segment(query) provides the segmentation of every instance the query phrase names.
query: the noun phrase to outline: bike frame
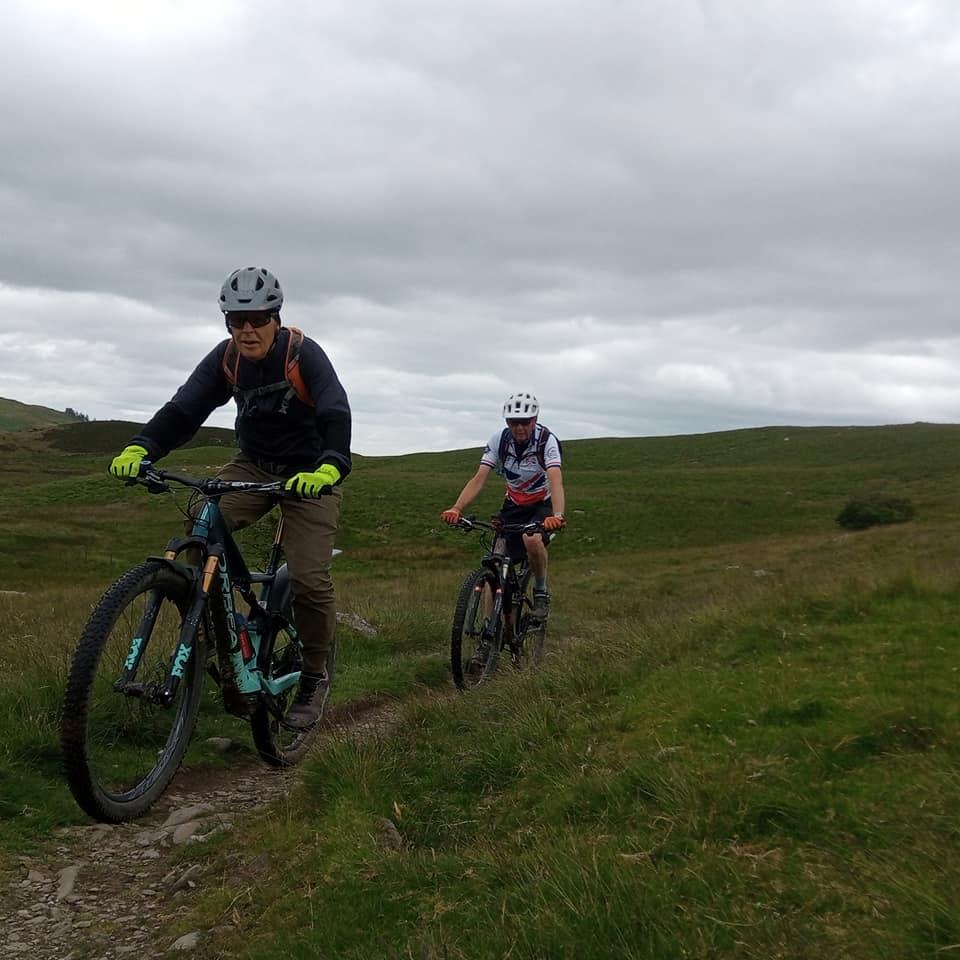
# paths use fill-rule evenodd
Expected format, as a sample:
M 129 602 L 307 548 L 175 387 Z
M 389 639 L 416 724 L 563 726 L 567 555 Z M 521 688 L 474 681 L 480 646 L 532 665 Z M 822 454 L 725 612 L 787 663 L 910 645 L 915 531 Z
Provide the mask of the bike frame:
M 245 699 L 265 693 L 274 697 L 298 683 L 299 670 L 272 679 L 267 675 L 277 631 L 281 626 L 296 641 L 296 629 L 283 614 L 290 588 L 286 564 L 280 564 L 283 519 L 278 524 L 265 572 L 250 571 L 219 510 L 219 498 L 225 494 L 247 490 L 280 494 L 280 485 L 216 481 L 205 484 L 173 473 L 148 470 L 145 482 L 153 493 L 168 490 L 165 480 L 170 478 L 203 491 L 207 496 L 194 520 L 190 537 L 171 539 L 162 557 L 149 557 L 165 563 L 192 584 L 177 649 L 162 685 L 150 692 L 135 680 L 140 659 L 152 632 L 160 606 L 159 597 L 152 597 L 146 606 L 115 689 L 128 695 L 146 696 L 166 707 L 172 703 L 194 651 L 195 640 L 201 620 L 206 624 L 208 637 L 216 638 L 217 633 L 209 605 L 211 594 L 216 590 L 223 604 L 227 636 L 220 639 L 226 643 L 232 677 L 229 681 Z M 180 553 L 192 548 L 201 551 L 200 569 L 177 559 Z M 234 589 L 250 607 L 245 617 L 235 608 Z M 260 586 L 260 596 L 253 588 Z
M 527 524 L 495 527 L 494 525 L 468 518 L 461 518 L 458 525 L 467 530 L 478 529 L 489 531 L 493 537 L 490 550 L 481 560 L 481 565 L 493 572 L 497 581 L 490 614 L 484 629 L 484 639 L 493 642 L 500 642 L 501 648 L 507 644 L 513 646 L 516 630 L 519 625 L 512 622 L 512 597 L 528 567 L 527 557 L 515 561 L 510 557 L 507 545 L 507 533 L 537 532 L 543 529 L 535 522 Z M 497 629 L 501 623 L 508 628 L 506 636 L 497 637 Z

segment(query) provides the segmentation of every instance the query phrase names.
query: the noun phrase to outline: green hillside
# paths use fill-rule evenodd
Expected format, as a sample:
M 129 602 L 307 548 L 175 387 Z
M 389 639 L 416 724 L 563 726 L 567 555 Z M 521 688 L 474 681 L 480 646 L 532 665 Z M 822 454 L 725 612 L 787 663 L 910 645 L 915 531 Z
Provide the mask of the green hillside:
M 0 432 L 27 430 L 78 421 L 78 417 L 63 411 L 57 411 L 43 406 L 26 404 L 10 399 L 0 398 Z
M 568 526 L 551 548 L 552 605 L 546 662 L 540 672 L 502 670 L 487 688 L 455 696 L 448 672 L 449 625 L 458 586 L 482 555 L 478 539 L 443 527 L 438 517 L 476 467 L 479 450 L 358 459 L 345 487 L 336 576 L 339 608 L 376 626 L 376 637 L 341 628 L 333 709 L 390 699 L 396 705 L 395 727 L 332 730 L 302 768 L 303 784 L 268 810 L 245 811 L 237 826 L 175 854 L 195 885 L 186 900 L 164 887 L 169 861 L 140 865 L 168 945 L 182 933 L 205 931 L 192 957 L 501 959 L 660 958 L 915 960 L 952 956 L 960 942 L 960 588 L 960 425 L 915 424 L 865 428 L 767 428 L 691 436 L 564 441 Z M 132 426 L 90 423 L 0 437 L 0 665 L 0 884 L 21 882 L 16 856 L 38 857 L 68 842 L 56 829 L 86 823 L 62 783 L 56 735 L 65 664 L 92 604 L 106 584 L 179 531 L 185 497 L 153 496 L 110 479 L 105 466 Z M 247 727 L 212 708 L 204 712 L 185 765 L 192 782 L 253 760 Z M 849 498 L 870 493 L 910 500 L 915 518 L 851 533 L 834 520 Z M 170 455 L 168 466 L 209 474 L 230 454 L 229 435 Z M 77 956 L 93 956 L 116 929 L 89 912 L 76 935 Z M 503 489 L 494 477 L 475 507 L 481 517 L 497 508 Z M 205 744 L 219 735 L 244 744 L 225 759 Z M 263 550 L 265 530 L 240 535 L 251 554 Z M 385 818 L 395 827 L 390 844 L 382 842 Z
M 88 423 L 74 423 L 46 432 L 43 439 L 51 448 L 74 454 L 95 453 L 113 455 L 121 450 L 141 428 L 142 424 L 125 421 L 102 420 Z M 232 449 L 235 444 L 234 432 L 228 429 L 203 426 L 185 447 L 224 447 Z

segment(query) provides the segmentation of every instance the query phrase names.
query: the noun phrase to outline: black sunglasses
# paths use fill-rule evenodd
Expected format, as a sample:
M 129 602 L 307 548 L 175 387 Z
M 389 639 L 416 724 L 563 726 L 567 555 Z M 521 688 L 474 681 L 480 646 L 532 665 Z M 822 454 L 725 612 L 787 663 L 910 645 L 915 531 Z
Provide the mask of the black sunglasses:
M 507 421 L 508 426 L 527 426 L 531 424 L 535 421 L 535 418 L 508 418 Z
M 254 328 L 260 328 L 266 325 L 276 318 L 276 313 L 235 312 L 226 314 L 226 322 L 229 327 L 236 330 L 240 330 L 248 323 Z

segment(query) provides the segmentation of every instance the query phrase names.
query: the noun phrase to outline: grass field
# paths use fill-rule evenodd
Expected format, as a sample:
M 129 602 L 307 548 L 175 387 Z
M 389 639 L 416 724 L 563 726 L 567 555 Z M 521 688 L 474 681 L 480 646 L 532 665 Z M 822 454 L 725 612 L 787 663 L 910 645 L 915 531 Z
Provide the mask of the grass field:
M 292 803 L 262 813 L 256 845 L 239 848 L 233 835 L 188 852 L 223 881 L 200 895 L 182 931 L 229 924 L 216 949 L 240 957 L 571 958 L 575 957 L 944 958 L 960 952 L 960 776 L 958 772 L 960 584 L 960 427 L 916 424 L 873 428 L 773 428 L 685 437 L 564 442 L 569 527 L 552 549 L 550 655 L 540 673 L 505 675 L 474 696 L 452 696 L 446 661 L 450 612 L 459 582 L 478 557 L 478 541 L 443 528 L 437 517 L 475 467 L 479 451 L 358 459 L 347 484 L 337 574 L 340 605 L 377 626 L 375 639 L 343 630 L 336 701 L 383 694 L 404 702 L 402 723 L 387 737 L 343 737 L 304 767 L 305 784 Z M 159 549 L 179 525 L 174 503 L 108 479 L 105 452 L 123 446 L 130 425 L 103 428 L 85 449 L 82 424 L 11 439 L 0 464 L 0 557 L 5 593 L 0 599 L 0 850 L 11 854 L 47 844 L 51 828 L 84 821 L 61 783 L 56 741 L 57 713 L 67 658 L 96 595 L 122 570 Z M 917 510 L 911 522 L 850 534 L 833 521 L 850 497 L 869 491 L 909 498 Z M 227 456 L 222 434 L 170 456 L 168 465 L 207 473 Z M 241 723 L 209 710 L 195 743 L 219 731 L 248 742 Z M 403 839 L 398 851 L 376 842 L 382 818 L 391 818 Z M 243 868 L 265 851 L 278 867 L 254 883 Z M 501 492 L 491 482 L 476 512 L 492 512 Z M 189 764 L 225 763 L 195 745 Z M 246 534 L 250 550 L 262 549 L 263 533 Z M 222 956 L 202 943 L 195 956 Z

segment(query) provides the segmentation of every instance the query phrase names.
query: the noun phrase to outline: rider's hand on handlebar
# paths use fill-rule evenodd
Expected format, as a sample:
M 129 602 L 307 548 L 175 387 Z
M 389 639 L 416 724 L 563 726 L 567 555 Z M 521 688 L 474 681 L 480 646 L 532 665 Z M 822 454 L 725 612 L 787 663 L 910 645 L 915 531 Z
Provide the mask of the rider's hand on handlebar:
M 335 485 L 341 476 L 339 469 L 331 464 L 323 464 L 314 472 L 299 472 L 289 479 L 285 485 L 286 489 L 298 494 L 303 498 L 319 498 L 324 492 L 324 488 L 330 488 Z
M 128 445 L 121 453 L 112 460 L 108 471 L 115 477 L 122 479 L 134 478 L 139 476 L 142 463 L 148 455 L 148 451 L 140 445 Z
M 543 529 L 547 532 L 554 532 L 563 528 L 566 523 L 565 518 L 561 515 L 553 515 L 543 519 L 542 524 Z
M 441 513 L 441 517 L 446 524 L 453 525 L 458 524 L 462 517 L 461 511 L 454 507 L 444 511 Z

